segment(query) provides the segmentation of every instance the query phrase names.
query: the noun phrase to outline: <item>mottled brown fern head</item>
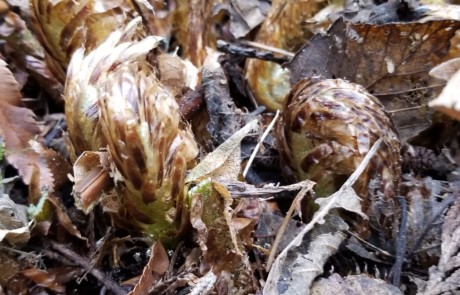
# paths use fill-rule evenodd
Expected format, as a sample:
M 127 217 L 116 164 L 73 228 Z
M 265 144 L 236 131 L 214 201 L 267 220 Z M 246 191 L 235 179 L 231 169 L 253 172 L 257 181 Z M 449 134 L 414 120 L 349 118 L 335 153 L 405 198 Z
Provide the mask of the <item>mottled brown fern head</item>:
M 95 151 L 106 145 L 104 138 L 100 133 L 98 100 L 99 100 L 102 87 L 106 87 L 106 84 L 113 84 L 119 82 L 110 80 L 110 76 L 124 65 L 133 62 L 141 62 L 146 63 L 145 58 L 149 51 L 157 45 L 161 38 L 152 36 L 145 38 L 140 41 L 133 41 L 136 37 L 136 32 L 142 19 L 136 18 L 129 23 L 123 30 L 113 32 L 103 43 L 94 50 L 85 54 L 85 48 L 82 47 L 75 51 L 69 64 L 63 97 L 65 102 L 65 110 L 69 134 L 73 147 L 77 156 L 85 151 Z M 148 72 L 154 72 L 151 67 Z
M 316 182 L 315 191 L 318 197 L 328 196 L 335 192 L 356 169 L 372 146 L 380 138 L 384 139 L 380 148 L 354 186 L 355 190 L 363 200 L 362 204 L 364 213 L 368 214 L 371 221 L 379 222 L 385 215 L 394 213 L 394 198 L 397 194 L 400 175 L 400 143 L 391 120 L 385 112 L 381 103 L 361 86 L 338 79 L 330 79 L 315 83 L 307 79 L 297 83 L 286 98 L 282 118 L 278 124 L 277 131 L 278 144 L 281 157 L 285 164 L 284 169 L 286 173 L 297 180 L 309 179 Z
M 99 101 L 101 113 L 100 122 L 103 134 L 116 167 L 124 180 L 121 187 L 126 212 L 135 220 L 146 227 L 149 232 L 158 237 L 175 237 L 181 222 L 182 209 L 185 204 L 185 190 L 184 185 L 185 171 L 193 165 L 198 150 L 192 134 L 188 128 L 182 129 L 178 106 L 171 94 L 164 89 L 154 76 L 148 74 L 147 66 L 139 63 L 130 63 L 121 67 L 110 76 L 111 80 L 119 82 L 108 85 L 101 95 Z
M 48 63 L 55 76 L 62 82 L 64 82 L 66 69 L 72 55 L 75 51 L 83 45 L 88 50 L 92 50 L 102 43 L 114 31 L 125 26 L 138 15 L 131 1 L 121 0 L 103 1 L 105 0 L 62 0 L 58 1 L 46 0 L 29 0 L 31 11 L 31 17 L 34 31 L 42 44 L 46 50 Z
M 66 86 L 65 97 L 69 134 L 76 152 L 87 150 L 97 150 L 102 147 L 107 147 L 113 160 L 114 172 L 122 204 L 120 214 L 117 218 L 121 223 L 135 225 L 154 238 L 168 242 L 177 236 L 181 228 L 185 193 L 184 179 L 186 170 L 192 166 L 198 150 L 190 128 L 181 119 L 177 102 L 158 80 L 154 69 L 146 59 L 148 52 L 157 45 L 161 38 L 151 36 L 139 41 L 132 41 L 138 19 L 121 32 L 115 32 L 101 45 L 85 56 L 83 48 L 75 53 L 70 64 Z

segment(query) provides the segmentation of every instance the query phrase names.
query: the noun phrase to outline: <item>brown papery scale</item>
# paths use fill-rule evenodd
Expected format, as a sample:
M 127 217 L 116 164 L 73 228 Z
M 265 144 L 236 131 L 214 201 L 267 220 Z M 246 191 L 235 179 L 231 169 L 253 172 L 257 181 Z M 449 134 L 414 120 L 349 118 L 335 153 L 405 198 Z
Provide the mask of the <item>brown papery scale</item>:
M 362 200 L 362 209 L 368 216 L 370 222 L 355 223 L 355 230 L 365 236 L 369 231 L 368 225 L 386 231 L 391 230 L 397 206 L 394 198 L 397 194 L 400 175 L 400 143 L 393 124 L 381 103 L 361 86 L 338 79 L 330 79 L 316 82 L 306 79 L 297 83 L 286 98 L 282 118 L 278 123 L 277 134 L 277 141 L 286 174 L 298 181 L 308 179 L 316 182 L 315 192 L 318 197 L 326 197 L 337 191 L 345 181 L 356 169 L 373 145 L 379 138 L 383 139 L 377 152 L 353 187 Z

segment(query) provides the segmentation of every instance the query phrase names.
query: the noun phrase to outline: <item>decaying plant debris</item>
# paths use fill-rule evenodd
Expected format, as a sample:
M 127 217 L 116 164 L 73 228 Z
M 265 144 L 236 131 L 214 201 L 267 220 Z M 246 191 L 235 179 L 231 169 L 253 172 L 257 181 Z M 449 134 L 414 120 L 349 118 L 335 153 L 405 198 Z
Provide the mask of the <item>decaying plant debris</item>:
M 165 1 L 147 0 L 0 0 L 0 263 L 0 294 L 457 294 L 460 289 L 460 166 L 459 108 L 460 8 L 456 4 L 425 0 L 378 1 L 266 0 Z

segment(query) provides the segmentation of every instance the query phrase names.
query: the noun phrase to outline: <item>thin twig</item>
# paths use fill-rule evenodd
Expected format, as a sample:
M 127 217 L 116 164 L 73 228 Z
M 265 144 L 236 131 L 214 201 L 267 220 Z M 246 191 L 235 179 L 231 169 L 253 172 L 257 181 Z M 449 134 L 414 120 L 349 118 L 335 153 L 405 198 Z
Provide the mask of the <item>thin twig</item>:
M 299 199 L 303 198 L 307 192 L 312 188 L 310 187 L 304 187 L 297 195 L 291 204 L 291 205 L 278 231 L 272 246 L 270 249 L 270 254 L 267 261 L 266 269 L 267 273 L 270 269 L 275 259 L 276 253 L 277 251 L 282 238 L 287 228 L 289 221 L 290 221 L 296 207 L 297 202 L 298 203 Z
M 262 262 L 256 250 L 257 249 L 252 249 L 255 260 L 255 268 L 258 273 L 260 278 L 264 278 L 265 275 L 264 275 Z
M 258 49 L 244 47 L 237 45 L 228 43 L 222 40 L 217 40 L 217 48 L 221 51 L 232 55 L 246 57 L 251 58 L 255 58 L 267 61 L 276 62 L 274 63 L 282 64 L 289 61 L 291 59 L 288 57 L 275 57 L 273 53 L 274 52 L 262 51 Z
M 242 174 L 245 178 L 251 165 L 256 155 L 259 150 L 262 143 L 265 139 L 269 133 L 271 131 L 279 116 L 280 112 L 278 109 L 275 115 L 275 116 L 264 132 L 260 138 L 251 155 Z
M 291 58 L 295 56 L 295 53 L 279 48 L 256 42 L 252 41 L 245 40 L 241 40 L 240 43 L 251 46 L 257 48 L 273 52 L 279 54 L 284 55 L 287 57 Z
M 177 246 L 171 258 L 167 273 L 165 277 L 165 279 L 169 279 L 173 273 L 174 266 L 181 249 L 184 243 L 184 242 L 182 239 Z
M 382 138 L 379 138 L 373 145 L 360 164 L 357 168 L 341 187 L 340 190 L 344 190 L 348 187 L 352 187 L 367 166 L 370 160 L 375 154 L 383 140 Z
M 400 112 L 404 112 L 412 110 L 417 110 L 421 108 L 427 108 L 428 106 L 428 104 L 424 104 L 422 105 L 413 107 L 401 108 L 402 109 L 389 110 L 385 111 L 390 114 L 394 114 Z
M 373 93 L 373 95 L 378 97 L 379 96 L 399 95 L 405 93 L 417 91 L 430 89 L 435 88 L 444 87 L 445 85 L 445 83 L 441 84 L 439 84 L 427 86 L 411 89 L 410 91 L 406 90 L 396 91 L 391 92 Z
M 167 292 L 172 290 L 172 289 L 178 285 L 180 279 L 184 279 L 187 275 L 191 273 L 195 273 L 198 271 L 198 267 L 191 267 L 191 268 L 182 272 L 181 273 L 171 277 L 163 280 L 154 285 L 152 289 L 147 293 L 150 294 L 167 294 Z
M 125 295 L 127 292 L 114 281 L 108 276 L 103 272 L 93 266 L 88 259 L 79 255 L 64 245 L 58 243 L 54 241 L 50 241 L 51 248 L 64 256 L 83 268 L 84 270 L 89 272 L 93 276 L 110 291 L 117 295 Z
M 302 181 L 294 184 L 283 186 L 275 184 L 267 184 L 261 187 L 259 187 L 249 184 L 243 182 L 235 181 L 228 182 L 224 180 L 219 181 L 226 186 L 231 194 L 232 198 L 248 198 L 257 197 L 261 199 L 281 199 L 279 198 L 294 199 L 291 195 L 285 193 L 296 191 L 300 191 L 304 187 L 314 184 L 314 182 L 307 180 Z
M 443 243 L 436 243 L 438 244 L 434 244 L 418 250 L 414 251 L 415 254 L 422 253 L 438 248 L 440 248 L 442 244 Z
M 401 275 L 403 262 L 404 262 L 404 257 L 406 246 L 406 241 L 408 228 L 407 223 L 408 220 L 407 205 L 405 198 L 399 197 L 398 199 L 401 210 L 401 224 L 400 229 L 396 243 L 396 259 L 394 264 L 389 274 L 392 276 L 392 284 L 398 287 L 400 284 Z
M 345 231 L 366 246 L 383 255 L 389 257 L 395 257 L 392 254 L 382 249 L 381 249 L 374 245 L 363 239 L 353 232 L 349 230 Z

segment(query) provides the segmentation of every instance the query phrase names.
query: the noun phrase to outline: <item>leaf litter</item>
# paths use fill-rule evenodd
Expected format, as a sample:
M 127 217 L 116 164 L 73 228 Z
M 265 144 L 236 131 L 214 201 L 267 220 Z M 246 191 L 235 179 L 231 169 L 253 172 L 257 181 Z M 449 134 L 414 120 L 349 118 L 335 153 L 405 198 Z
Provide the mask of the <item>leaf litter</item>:
M 0 262 L 12 272 L 0 272 L 0 286 L 8 294 L 67 293 L 98 293 L 104 290 L 114 294 L 346 294 L 376 293 L 381 294 L 432 294 L 455 293 L 460 287 L 458 221 L 459 140 L 458 123 L 440 114 L 437 110 L 458 119 L 457 101 L 458 5 L 428 5 L 410 1 L 328 3 L 324 1 L 294 3 L 279 1 L 170 1 L 154 3 L 143 1 L 117 1 L 119 8 L 98 0 L 29 2 L 0 0 L 0 119 L 1 151 L 6 157 L 1 163 L 2 191 L 0 206 Z M 100 146 L 75 150 L 65 131 L 74 136 L 82 116 L 68 117 L 63 121 L 48 118 L 64 113 L 62 94 L 71 55 L 83 58 L 114 32 L 126 25 L 131 33 L 121 41 L 126 48 L 147 38 L 155 40 L 155 48 L 145 56 L 149 70 L 139 66 L 138 73 L 152 72 L 150 79 L 176 101 L 181 117 L 180 128 L 193 131 L 201 153 L 185 172 L 184 196 L 175 200 L 180 205 L 160 212 L 167 222 L 181 220 L 181 239 L 175 242 L 156 240 L 124 219 L 125 205 L 144 210 L 145 204 L 125 204 L 121 198 L 129 177 L 121 176 L 112 158 L 131 159 L 142 172 L 141 151 L 131 154 L 108 153 L 103 139 Z M 392 225 L 399 238 L 387 241 L 371 238 L 355 233 L 347 218 L 353 214 L 365 219 L 360 199 L 352 188 L 353 182 L 366 166 L 378 143 L 338 191 L 325 198 L 315 198 L 315 184 L 307 179 L 292 184 L 282 175 L 272 127 L 277 117 L 274 113 L 294 83 L 303 78 L 342 78 L 365 87 L 383 103 L 394 122 L 404 145 L 402 156 L 404 173 L 399 189 L 400 203 L 399 221 Z M 119 81 L 126 93 L 142 93 L 147 85 L 140 83 L 131 88 L 134 75 Z M 312 215 L 305 207 L 306 201 L 314 197 L 319 209 Z M 98 120 L 100 104 L 93 103 L 88 113 Z M 177 152 L 177 140 L 171 140 L 170 154 Z M 50 142 L 54 140 L 62 142 L 58 151 Z M 102 71 L 114 71 L 120 65 L 114 64 Z M 118 144 L 134 144 L 120 137 Z M 151 181 L 142 179 L 141 186 L 148 187 Z M 71 73 L 85 76 L 73 66 Z M 64 7 L 72 8 L 59 19 Z M 173 166 L 170 173 L 179 174 L 178 167 Z M 132 62 L 144 62 L 144 55 Z

